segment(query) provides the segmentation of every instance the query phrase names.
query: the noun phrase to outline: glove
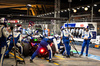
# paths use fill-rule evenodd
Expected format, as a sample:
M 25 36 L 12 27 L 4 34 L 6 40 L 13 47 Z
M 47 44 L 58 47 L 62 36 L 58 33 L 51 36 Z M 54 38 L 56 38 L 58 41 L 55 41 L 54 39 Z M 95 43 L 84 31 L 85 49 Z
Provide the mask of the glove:
M 51 43 L 52 41 L 50 39 L 46 42 Z
M 9 35 L 9 38 L 8 36 L 7 40 L 11 40 L 12 36 L 13 35 Z
M 74 38 L 72 41 L 75 42 Z

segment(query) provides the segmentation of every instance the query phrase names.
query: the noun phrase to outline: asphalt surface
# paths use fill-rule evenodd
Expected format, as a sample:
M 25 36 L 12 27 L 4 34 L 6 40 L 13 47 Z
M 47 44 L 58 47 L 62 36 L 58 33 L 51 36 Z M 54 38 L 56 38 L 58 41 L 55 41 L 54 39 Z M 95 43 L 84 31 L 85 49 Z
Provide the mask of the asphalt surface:
M 18 62 L 18 66 L 100 66 L 100 61 L 95 59 L 84 56 L 83 56 L 80 58 L 78 54 L 74 54 L 74 56 L 72 56 L 69 58 L 67 58 L 65 57 L 60 54 L 56 54 L 53 58 L 53 59 L 55 62 L 54 63 L 50 63 L 49 64 L 48 59 L 40 58 L 36 57 L 33 61 L 33 63 L 30 63 L 29 59 L 30 61 L 30 56 L 24 58 L 25 60 L 25 64 L 19 64 Z M 9 59 L 5 58 L 4 61 L 4 66 L 15 66 L 16 63 L 15 62 L 14 55 L 13 57 L 13 53 L 14 52 L 10 53 L 10 58 Z M 89 54 L 91 54 L 95 55 L 100 56 L 100 49 L 98 49 L 90 48 L 89 50 Z M 79 46 L 75 45 L 78 51 L 81 51 L 81 46 Z M 18 56 L 18 55 L 17 53 L 17 59 L 23 60 Z M 72 50 L 74 50 L 73 47 Z

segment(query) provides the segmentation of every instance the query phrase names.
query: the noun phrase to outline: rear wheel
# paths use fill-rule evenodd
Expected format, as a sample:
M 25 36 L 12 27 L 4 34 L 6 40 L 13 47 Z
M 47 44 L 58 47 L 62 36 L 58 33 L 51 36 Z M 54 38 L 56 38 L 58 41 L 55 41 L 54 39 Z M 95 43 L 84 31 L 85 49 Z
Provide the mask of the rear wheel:
M 24 56 L 28 56 L 30 52 L 29 53 L 30 48 L 30 44 L 26 43 L 24 43 L 23 50 L 23 54 Z

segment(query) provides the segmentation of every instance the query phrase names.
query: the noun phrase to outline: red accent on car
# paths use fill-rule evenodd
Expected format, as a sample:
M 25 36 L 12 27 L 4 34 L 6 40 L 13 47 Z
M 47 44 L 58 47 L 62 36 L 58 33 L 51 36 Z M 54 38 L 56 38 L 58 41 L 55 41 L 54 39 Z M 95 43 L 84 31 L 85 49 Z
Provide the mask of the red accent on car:
M 52 46 L 54 44 L 52 43 L 49 45 Z
M 40 49 L 40 52 L 43 53 L 45 51 L 42 47 L 42 49 Z
M 34 46 L 32 42 L 31 44 L 32 48 Z

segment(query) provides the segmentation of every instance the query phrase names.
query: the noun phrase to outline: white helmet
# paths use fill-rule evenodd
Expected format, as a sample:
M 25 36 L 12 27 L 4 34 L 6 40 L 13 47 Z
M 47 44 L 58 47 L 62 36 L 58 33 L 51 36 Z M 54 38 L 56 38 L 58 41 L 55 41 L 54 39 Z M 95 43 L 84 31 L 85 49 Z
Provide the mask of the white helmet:
M 5 18 L 1 18 L 0 21 L 0 23 L 2 23 L 6 24 L 7 22 Z
M 59 38 L 59 35 L 57 34 L 53 36 L 56 38 Z

